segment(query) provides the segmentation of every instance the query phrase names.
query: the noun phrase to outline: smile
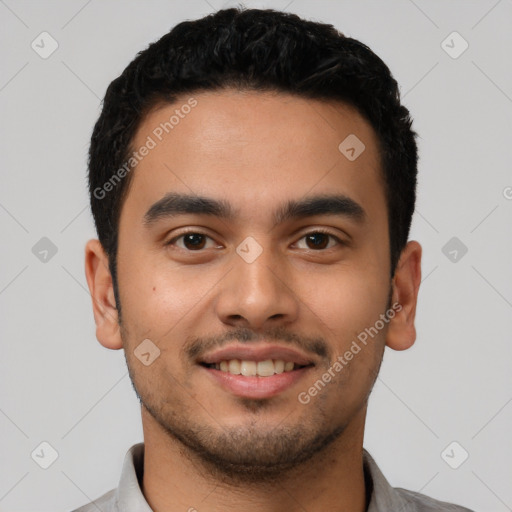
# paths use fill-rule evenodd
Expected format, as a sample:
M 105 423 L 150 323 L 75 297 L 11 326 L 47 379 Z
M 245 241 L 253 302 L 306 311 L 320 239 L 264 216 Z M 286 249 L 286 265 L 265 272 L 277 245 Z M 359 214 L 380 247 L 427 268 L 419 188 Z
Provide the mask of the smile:
M 215 387 L 219 387 L 230 394 L 245 398 L 260 399 L 273 397 L 292 387 L 315 367 L 314 359 L 310 355 L 290 346 L 283 346 L 261 343 L 254 345 L 237 343 L 204 355 L 196 361 Z
M 213 368 L 222 372 L 227 372 L 233 375 L 241 375 L 247 377 L 253 376 L 264 377 L 268 377 L 286 372 L 290 372 L 306 366 L 300 365 L 290 361 L 286 361 L 278 359 L 274 360 L 270 359 L 262 361 L 243 360 L 233 359 L 230 360 L 224 360 L 219 363 L 205 364 L 206 367 Z

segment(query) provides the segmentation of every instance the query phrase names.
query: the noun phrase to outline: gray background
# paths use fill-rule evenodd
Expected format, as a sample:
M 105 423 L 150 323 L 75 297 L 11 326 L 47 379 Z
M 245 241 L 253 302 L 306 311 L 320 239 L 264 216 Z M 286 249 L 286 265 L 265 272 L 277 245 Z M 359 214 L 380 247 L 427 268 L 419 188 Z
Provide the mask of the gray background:
M 308 18 L 333 23 L 339 30 L 368 44 L 389 66 L 401 86 L 404 102 L 411 111 L 420 137 L 419 196 L 411 237 L 424 245 L 423 274 L 417 317 L 418 339 L 413 348 L 402 353 L 386 349 L 383 366 L 370 401 L 365 444 L 391 483 L 485 512 L 512 511 L 511 372 L 512 250 L 510 222 L 512 218 L 512 73 L 510 62 L 512 43 L 512 1 L 279 1 L 269 2 L 246 2 L 247 6 L 283 8 Z M 0 101 L 2 116 L 0 163 L 0 220 L 3 251 L 0 275 L 1 394 L 0 399 L 0 511 L 67 511 L 116 487 L 126 449 L 142 439 L 139 405 L 129 380 L 122 352 L 105 350 L 95 339 L 95 327 L 84 272 L 84 243 L 95 235 L 86 190 L 86 155 L 91 131 L 107 86 L 138 52 L 182 20 L 197 18 L 229 4 L 221 0 L 178 2 L 63 1 L 44 2 L 0 1 L 1 34 Z M 44 440 L 58 452 L 58 459 L 47 469 L 42 469 L 30 455 Z M 30 45 L 48 31 L 60 47 L 45 60 Z M 45 254 L 45 237 L 52 241 L 58 252 Z M 451 33 L 456 30 L 470 46 L 459 56 L 465 42 Z M 464 449 L 470 455 L 462 464 Z

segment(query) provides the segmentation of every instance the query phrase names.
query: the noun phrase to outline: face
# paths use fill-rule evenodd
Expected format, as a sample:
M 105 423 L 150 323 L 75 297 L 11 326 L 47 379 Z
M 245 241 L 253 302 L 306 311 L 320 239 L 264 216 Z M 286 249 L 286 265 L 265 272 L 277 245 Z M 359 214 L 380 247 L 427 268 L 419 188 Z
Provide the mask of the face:
M 146 116 L 133 142 L 133 148 L 155 143 L 137 165 L 119 220 L 118 281 L 122 318 L 120 333 L 104 326 L 115 321 L 107 318 L 99 328 L 98 339 L 111 348 L 124 348 L 132 382 L 150 421 L 218 470 L 253 476 L 281 472 L 316 455 L 345 433 L 362 429 L 367 399 L 376 378 L 388 334 L 403 312 L 394 311 L 394 320 L 389 319 L 390 302 L 400 298 L 391 279 L 386 205 L 375 132 L 356 110 L 344 104 L 297 98 L 291 95 L 223 90 L 192 95 L 197 104 L 188 109 L 182 105 L 192 104 L 188 95 L 171 105 L 161 105 Z M 365 146 L 352 145 L 356 151 L 341 152 L 338 145 L 353 133 Z M 179 109 L 171 128 L 161 129 Z

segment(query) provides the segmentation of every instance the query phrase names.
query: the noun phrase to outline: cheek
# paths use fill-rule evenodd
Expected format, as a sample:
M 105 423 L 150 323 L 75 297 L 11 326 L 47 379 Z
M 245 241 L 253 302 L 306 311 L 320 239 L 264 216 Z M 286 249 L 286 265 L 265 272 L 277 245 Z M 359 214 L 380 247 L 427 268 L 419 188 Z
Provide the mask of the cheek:
M 347 268 L 332 272 L 322 277 L 318 275 L 304 286 L 301 293 L 302 299 L 312 312 L 320 318 L 324 324 L 330 331 L 330 336 L 337 336 L 337 340 L 331 340 L 333 346 L 338 345 L 348 338 L 356 335 L 367 327 L 374 324 L 380 314 L 384 312 L 389 291 L 389 282 L 383 278 L 383 272 L 371 272 L 367 269 Z
M 339 279 L 337 283 L 330 282 L 321 296 L 322 304 L 318 304 L 316 311 L 322 322 L 318 324 L 323 330 L 326 340 L 332 349 L 330 365 L 320 370 L 320 377 L 331 380 L 325 398 L 330 404 L 335 403 L 341 417 L 360 406 L 367 397 L 371 390 L 381 363 L 385 342 L 386 329 L 375 331 L 374 326 L 386 308 L 388 293 L 387 283 L 376 281 L 372 283 L 353 273 L 350 277 Z
M 151 254 L 133 253 L 118 265 L 119 285 L 124 321 L 130 324 L 139 332 L 151 332 L 155 337 L 163 336 L 171 329 L 194 308 L 208 292 L 216 281 L 208 272 L 204 272 L 199 275 L 192 267 L 180 266 L 168 260 L 159 258 L 152 258 Z

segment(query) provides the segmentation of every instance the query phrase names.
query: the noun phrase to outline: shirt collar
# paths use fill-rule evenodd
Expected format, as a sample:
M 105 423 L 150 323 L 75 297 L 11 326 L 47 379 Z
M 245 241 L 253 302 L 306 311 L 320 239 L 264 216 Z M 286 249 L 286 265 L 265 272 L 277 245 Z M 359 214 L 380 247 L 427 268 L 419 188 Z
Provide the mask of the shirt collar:
M 365 475 L 368 475 L 373 487 L 369 506 L 366 512 L 385 512 L 391 510 L 401 511 L 406 512 L 409 502 L 402 497 L 388 482 L 372 457 L 364 448 L 363 450 L 363 466 Z
M 115 512 L 153 512 L 143 495 L 141 488 L 144 465 L 144 443 L 139 443 L 132 446 L 126 454 L 124 461 L 119 484 L 115 494 L 115 503 L 113 508 Z

